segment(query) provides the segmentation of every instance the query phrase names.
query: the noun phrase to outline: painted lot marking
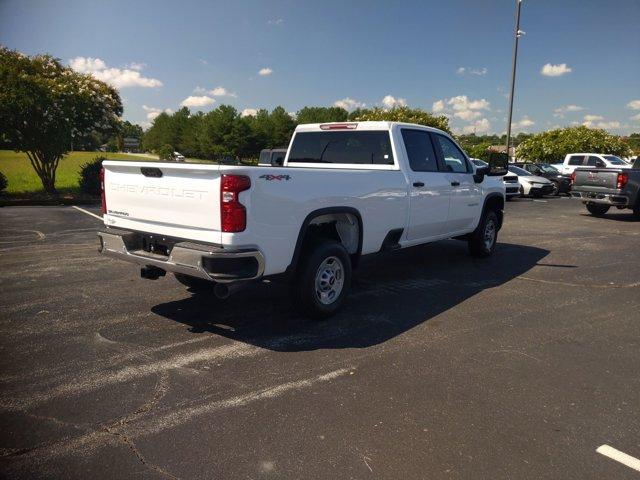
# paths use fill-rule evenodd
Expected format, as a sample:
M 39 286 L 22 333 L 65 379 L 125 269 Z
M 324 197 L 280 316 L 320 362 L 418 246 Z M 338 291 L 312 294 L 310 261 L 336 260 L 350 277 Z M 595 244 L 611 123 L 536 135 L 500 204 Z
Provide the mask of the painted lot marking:
M 631 456 L 612 447 L 605 444 L 597 448 L 596 451 L 597 452 L 628 467 L 640 472 L 640 460 Z
M 96 218 L 102 221 L 103 219 L 103 217 L 95 214 L 84 209 L 76 206 L 73 206 L 71 207 L 81 212 Z

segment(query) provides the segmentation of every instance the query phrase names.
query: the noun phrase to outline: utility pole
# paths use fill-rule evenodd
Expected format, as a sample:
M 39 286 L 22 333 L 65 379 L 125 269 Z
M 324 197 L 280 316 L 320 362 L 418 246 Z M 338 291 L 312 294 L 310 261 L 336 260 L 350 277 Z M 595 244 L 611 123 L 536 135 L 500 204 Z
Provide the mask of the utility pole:
M 518 42 L 520 37 L 526 33 L 520 30 L 520 16 L 522 0 L 516 0 L 517 5 L 516 10 L 516 22 L 514 34 L 515 39 L 513 55 L 512 68 L 511 84 L 509 100 L 509 107 L 507 131 L 506 146 L 506 152 L 510 161 L 510 145 L 511 131 L 513 107 L 516 71 L 518 47 Z

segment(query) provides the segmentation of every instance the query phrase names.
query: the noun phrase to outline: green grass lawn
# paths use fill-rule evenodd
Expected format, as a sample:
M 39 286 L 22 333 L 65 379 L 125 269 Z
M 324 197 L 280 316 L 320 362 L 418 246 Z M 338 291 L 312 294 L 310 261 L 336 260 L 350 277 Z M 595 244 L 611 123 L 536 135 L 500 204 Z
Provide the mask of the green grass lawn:
M 7 177 L 8 185 L 6 193 L 21 196 L 27 194 L 36 194 L 43 193 L 42 183 L 32 167 L 26 154 L 7 150 L 0 150 L 0 171 Z M 56 176 L 56 186 L 60 193 L 78 194 L 79 190 L 78 184 L 81 166 L 86 163 L 101 155 L 111 160 L 131 160 L 144 161 L 153 159 L 132 155 L 119 153 L 87 152 L 74 151 L 60 160 Z

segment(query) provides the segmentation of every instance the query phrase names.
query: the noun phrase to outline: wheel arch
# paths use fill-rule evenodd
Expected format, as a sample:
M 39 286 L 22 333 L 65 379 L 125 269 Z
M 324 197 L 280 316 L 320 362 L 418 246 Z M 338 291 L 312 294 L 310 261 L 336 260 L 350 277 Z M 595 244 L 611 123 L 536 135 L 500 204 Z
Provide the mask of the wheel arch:
M 309 238 L 310 232 L 313 225 L 319 225 L 313 220 L 329 220 L 329 222 L 322 222 L 321 224 L 331 223 L 332 216 L 337 219 L 339 215 L 346 215 L 355 219 L 357 227 L 357 236 L 354 242 L 355 246 L 349 254 L 354 268 L 357 266 L 362 250 L 363 236 L 363 226 L 362 217 L 360 213 L 356 208 L 347 206 L 336 206 L 323 208 L 312 211 L 306 216 L 299 230 L 291 262 L 284 273 L 289 276 L 296 271 L 304 245 Z M 340 235 L 339 228 L 334 229 L 339 236 L 338 240 L 344 245 L 345 243 Z

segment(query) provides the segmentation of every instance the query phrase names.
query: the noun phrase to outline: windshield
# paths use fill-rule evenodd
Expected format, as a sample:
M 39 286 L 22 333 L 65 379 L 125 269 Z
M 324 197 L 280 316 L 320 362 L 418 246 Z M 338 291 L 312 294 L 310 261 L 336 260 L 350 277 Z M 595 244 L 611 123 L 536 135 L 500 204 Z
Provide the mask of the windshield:
M 540 164 L 539 167 L 543 172 L 551 174 L 558 174 L 560 173 L 559 170 L 552 166 L 548 164 Z
M 509 172 L 513 173 L 519 176 L 533 176 L 531 173 L 519 167 L 513 166 L 509 166 L 508 168 Z
M 603 157 L 609 161 L 612 165 L 623 165 L 621 166 L 627 165 L 627 162 L 616 156 L 612 155 L 603 155 Z

